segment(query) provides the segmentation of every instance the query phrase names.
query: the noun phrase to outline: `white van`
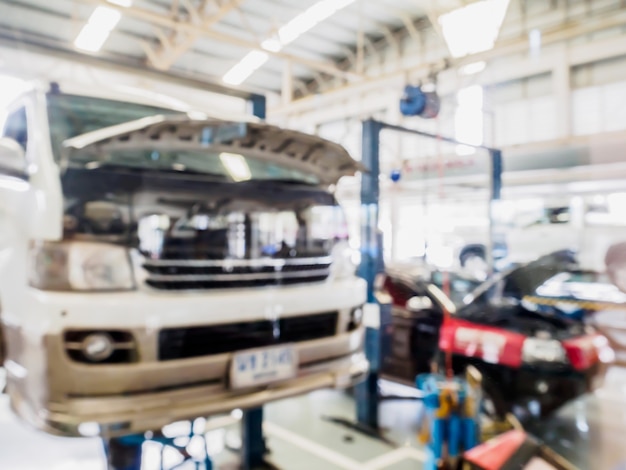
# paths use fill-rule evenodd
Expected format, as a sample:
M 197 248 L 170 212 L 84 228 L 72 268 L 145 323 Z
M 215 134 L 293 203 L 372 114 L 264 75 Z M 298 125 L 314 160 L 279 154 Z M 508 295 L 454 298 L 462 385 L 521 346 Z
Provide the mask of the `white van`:
M 330 189 L 342 176 L 362 170 L 342 147 L 323 139 L 253 121 L 232 122 L 183 112 L 104 90 L 85 94 L 58 84 L 35 85 L 11 104 L 0 138 L 0 303 L 8 392 L 13 409 L 21 418 L 50 433 L 79 436 L 97 429 L 112 436 L 156 429 L 172 421 L 262 405 L 269 401 L 327 387 L 347 387 L 360 379 L 369 367 L 362 351 L 361 308 L 366 298 L 365 282 L 355 276 L 355 257 L 349 246 L 344 216 Z

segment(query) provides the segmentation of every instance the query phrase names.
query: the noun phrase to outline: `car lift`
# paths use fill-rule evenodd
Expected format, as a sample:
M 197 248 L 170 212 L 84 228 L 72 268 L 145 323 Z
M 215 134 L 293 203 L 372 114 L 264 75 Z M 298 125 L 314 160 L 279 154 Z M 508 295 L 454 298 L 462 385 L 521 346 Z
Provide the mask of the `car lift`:
M 103 434 L 102 439 L 109 470 L 141 470 L 143 443 L 148 442 L 161 443 L 163 451 L 167 447 L 177 450 L 184 461 L 172 468 L 176 468 L 187 462 L 194 462 L 197 470 L 213 470 L 212 462 L 206 450 L 206 439 L 205 443 L 205 454 L 201 459 L 195 458 L 187 452 L 184 445 L 180 445 L 176 442 L 181 437 L 186 437 L 190 440 L 202 434 L 194 434 L 193 420 L 190 420 L 190 433 L 186 436 L 167 437 L 159 430 L 148 432 L 144 434 L 136 434 L 118 437 L 107 438 L 105 428 Z M 265 462 L 264 456 L 267 452 L 262 428 L 263 422 L 263 407 L 243 411 L 241 422 L 242 441 L 241 446 L 241 469 L 250 470 L 262 468 L 269 468 Z M 260 119 L 266 119 L 266 97 L 258 94 L 251 94 L 246 97 L 250 105 L 252 114 Z M 160 466 L 164 470 L 162 450 Z
M 408 128 L 371 119 L 363 121 L 362 134 L 362 163 L 371 171 L 362 175 L 361 190 L 361 264 L 358 271 L 360 276 L 366 279 L 368 291 L 367 302 L 376 305 L 374 294 L 374 284 L 376 276 L 383 270 L 382 239 L 378 231 L 380 156 L 380 137 L 383 129 L 437 140 L 458 145 L 463 145 L 479 150 L 484 150 L 489 153 L 491 162 L 490 187 L 490 238 L 487 253 L 489 265 L 492 266 L 493 252 L 493 243 L 495 228 L 493 213 L 494 201 L 501 200 L 502 174 L 502 157 L 501 150 L 485 146 L 468 144 L 455 139 Z M 379 430 L 378 419 L 379 398 L 378 385 L 380 362 L 381 336 L 380 331 L 390 322 L 390 312 L 380 311 L 380 326 L 376 328 L 366 325 L 365 349 L 367 357 L 370 362 L 370 370 L 367 379 L 356 387 L 357 419 L 360 425 L 365 426 L 373 430 Z

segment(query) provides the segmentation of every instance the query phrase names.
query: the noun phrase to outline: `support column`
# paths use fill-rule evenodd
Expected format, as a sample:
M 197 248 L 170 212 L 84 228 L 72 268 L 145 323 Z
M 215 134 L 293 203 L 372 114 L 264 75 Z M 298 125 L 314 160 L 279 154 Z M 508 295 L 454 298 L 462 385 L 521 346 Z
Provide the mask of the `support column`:
M 378 231 L 379 187 L 380 161 L 379 163 L 381 123 L 371 119 L 363 122 L 362 139 L 362 162 L 369 171 L 361 174 L 361 264 L 358 274 L 368 282 L 368 303 L 375 303 L 373 285 L 375 276 L 379 271 L 379 265 L 380 249 Z
M 107 470 L 140 470 L 142 458 L 142 447 L 145 440 L 143 435 L 138 434 L 108 439 L 104 437 L 102 440 L 107 461 Z
M 243 470 L 252 470 L 263 466 L 264 462 L 264 456 L 267 451 L 262 427 L 263 423 L 263 407 L 244 411 L 241 424 L 242 428 L 242 466 Z
M 502 180 L 503 164 L 501 151 L 496 149 L 490 150 L 491 166 L 491 189 L 489 205 L 489 222 L 490 226 L 489 237 L 489 245 L 486 254 L 489 272 L 493 273 L 494 269 L 494 258 L 495 242 L 497 239 L 498 231 L 497 220 L 495 220 L 496 206 L 501 199 Z
M 263 95 L 259 95 L 253 94 L 250 98 L 251 108 L 252 114 L 257 117 L 264 120 L 266 119 L 266 97 Z
M 376 276 L 382 269 L 382 239 L 378 231 L 379 187 L 379 177 L 380 169 L 379 160 L 381 123 L 370 119 L 363 123 L 362 138 L 362 162 L 370 171 L 362 174 L 361 187 L 361 264 L 359 268 L 359 275 L 367 281 L 367 302 L 377 308 L 374 292 L 374 281 Z M 380 346 L 380 329 L 367 326 L 367 312 L 365 316 L 366 324 L 365 351 L 370 364 L 370 371 L 365 381 L 356 386 L 357 418 L 359 422 L 373 429 L 378 429 L 378 381 Z
M 390 216 L 391 234 L 390 232 L 391 241 L 390 260 L 395 262 L 398 258 L 399 222 L 400 218 L 399 203 L 400 197 L 400 188 L 397 182 L 391 189 L 389 194 Z M 406 134 L 399 132 L 397 135 L 397 146 L 395 150 L 397 156 L 400 158 L 399 162 L 401 172 L 405 169 L 403 160 L 404 154 L 404 140 Z M 400 126 L 404 126 L 404 117 L 398 105 L 391 112 L 391 121 Z M 401 94 L 394 91 L 390 97 L 390 102 L 399 102 Z M 405 83 L 410 83 L 407 73 L 405 79 Z M 406 177 L 402 173 L 401 178 Z M 384 254 L 384 246 L 381 248 Z

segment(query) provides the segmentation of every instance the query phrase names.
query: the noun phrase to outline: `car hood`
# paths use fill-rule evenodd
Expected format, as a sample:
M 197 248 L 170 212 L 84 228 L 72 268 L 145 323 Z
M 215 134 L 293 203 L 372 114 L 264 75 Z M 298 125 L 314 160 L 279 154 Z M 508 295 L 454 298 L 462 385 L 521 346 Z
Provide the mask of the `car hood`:
M 128 149 L 209 149 L 220 152 L 244 153 L 248 156 L 298 170 L 316 176 L 322 184 L 335 184 L 341 177 L 354 175 L 358 171 L 368 171 L 363 165 L 353 159 L 343 147 L 320 137 L 259 122 L 237 122 L 203 117 L 197 118 L 188 114 L 181 115 L 155 115 L 86 133 L 66 140 L 63 144 L 67 152 L 90 152 L 97 156 L 107 152 Z
M 500 298 L 504 297 L 513 298 L 521 301 L 525 296 L 531 296 L 535 294 L 536 289 L 549 279 L 560 273 L 580 269 L 572 253 L 567 251 L 553 253 L 542 257 L 534 261 L 496 274 L 479 286 L 467 297 L 466 304 L 468 305 L 474 302 L 485 302 L 485 297 L 491 298 L 496 297 Z
M 554 315 L 532 310 L 521 304 L 483 304 L 475 303 L 460 309 L 457 313 L 458 317 L 478 324 L 491 326 L 522 334 L 529 337 L 542 336 L 560 340 L 566 340 L 585 334 L 584 326 L 575 321 Z

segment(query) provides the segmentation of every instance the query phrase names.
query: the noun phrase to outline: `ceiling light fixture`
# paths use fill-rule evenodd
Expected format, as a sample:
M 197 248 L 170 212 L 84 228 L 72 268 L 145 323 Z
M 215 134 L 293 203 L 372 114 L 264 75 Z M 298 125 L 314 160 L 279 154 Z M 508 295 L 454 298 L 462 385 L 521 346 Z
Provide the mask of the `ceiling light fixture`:
M 445 41 L 452 56 L 456 58 L 489 50 L 493 48 L 505 16 L 510 0 L 481 0 L 440 16 L 438 20 Z
M 97 52 L 100 50 L 112 31 L 118 24 L 122 15 L 118 10 L 105 6 L 98 6 L 93 12 L 86 23 L 81 30 L 74 42 L 75 48 L 90 52 Z M 109 3 L 124 7 L 129 7 L 133 2 L 129 0 L 109 0 Z
M 269 58 L 269 54 L 265 52 L 257 50 L 254 50 L 249 52 L 246 56 L 226 73 L 223 77 L 224 82 L 231 85 L 239 85 L 245 81 L 250 75 L 264 64 L 266 63 Z
M 471 75 L 479 73 L 483 71 L 486 67 L 486 61 L 480 61 L 479 62 L 475 62 L 462 66 L 459 70 L 460 75 Z
M 286 45 L 292 42 L 305 33 L 317 25 L 330 17 L 342 9 L 354 2 L 356 0 L 321 0 L 313 5 L 303 12 L 292 19 L 278 30 L 278 36 L 282 45 Z
M 250 169 L 245 157 L 239 154 L 225 152 L 223 152 L 219 155 L 221 162 L 233 180 L 237 182 L 250 180 L 252 177 Z
M 323 0 L 319 1 L 278 29 L 277 33 L 261 42 L 261 48 L 266 51 L 275 53 L 281 51 L 283 47 L 289 44 L 310 30 L 342 9 L 353 3 L 356 0 Z M 223 81 L 230 85 L 240 85 L 269 60 L 269 54 L 260 50 L 255 50 L 250 52 L 226 73 L 223 77 Z

